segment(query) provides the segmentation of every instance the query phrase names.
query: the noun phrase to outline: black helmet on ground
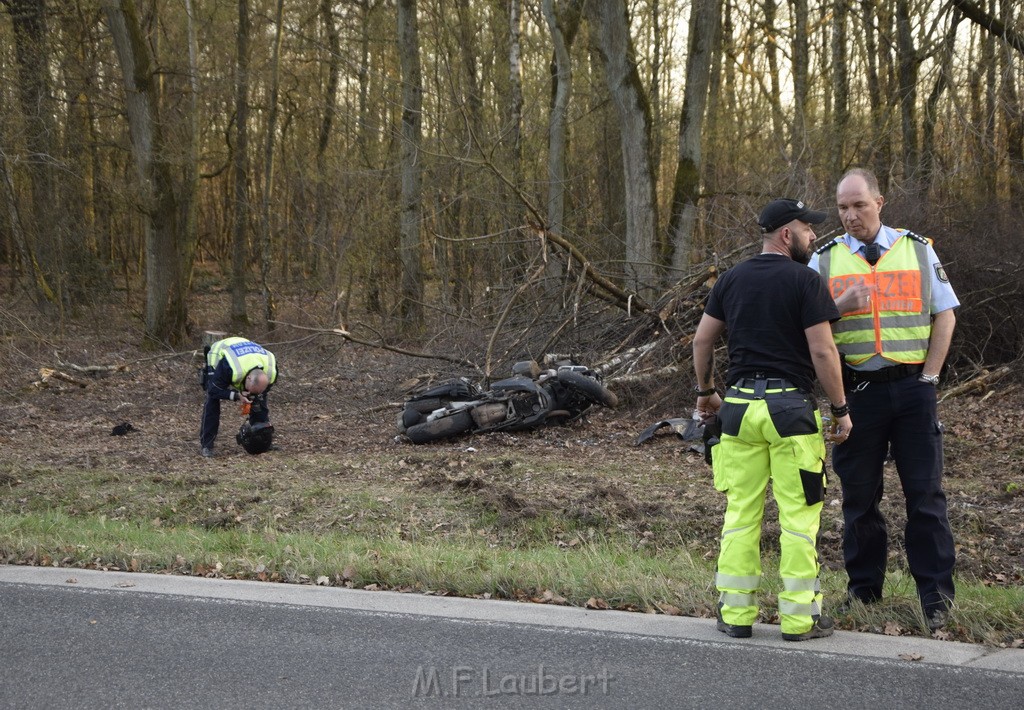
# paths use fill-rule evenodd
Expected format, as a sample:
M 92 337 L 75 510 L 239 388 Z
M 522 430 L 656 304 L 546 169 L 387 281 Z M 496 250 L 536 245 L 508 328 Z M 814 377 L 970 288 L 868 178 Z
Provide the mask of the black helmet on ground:
M 237 443 L 243 447 L 247 453 L 254 455 L 264 453 L 271 449 L 274 430 L 273 424 L 268 423 L 263 423 L 251 424 L 244 422 L 236 436 Z

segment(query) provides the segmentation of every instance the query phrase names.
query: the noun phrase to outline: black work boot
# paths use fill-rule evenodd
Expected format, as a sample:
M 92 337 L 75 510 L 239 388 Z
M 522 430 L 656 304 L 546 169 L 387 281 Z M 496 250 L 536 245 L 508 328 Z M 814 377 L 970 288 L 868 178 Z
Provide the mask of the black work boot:
M 834 622 L 830 617 L 821 615 L 814 615 L 812 627 L 807 631 L 799 634 L 787 633 L 782 634 L 783 639 L 789 641 L 802 641 L 831 636 L 834 631 Z
M 748 625 L 735 625 L 724 622 L 721 612 L 722 604 L 719 604 L 717 615 L 717 629 L 720 631 L 733 638 L 750 638 L 752 635 L 752 626 Z

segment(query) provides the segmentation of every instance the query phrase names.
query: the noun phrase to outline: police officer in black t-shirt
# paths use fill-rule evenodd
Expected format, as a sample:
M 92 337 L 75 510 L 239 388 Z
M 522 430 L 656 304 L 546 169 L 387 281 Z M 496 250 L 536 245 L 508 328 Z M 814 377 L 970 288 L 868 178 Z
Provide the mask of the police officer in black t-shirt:
M 726 271 L 713 287 L 693 341 L 698 414 L 707 420 L 717 413 L 722 432 L 713 455 L 714 484 L 728 496 L 716 576 L 719 597 L 718 629 L 732 637 L 749 637 L 758 612 L 756 593 L 761 583 L 760 538 L 766 489 L 770 480 L 779 511 L 782 590 L 778 595 L 782 635 L 785 640 L 799 641 L 832 635 L 834 622 L 822 612 L 816 543 L 825 488 L 825 451 L 821 418 L 812 389 L 816 375 L 832 404 L 834 442 L 845 441 L 852 429 L 841 378 L 840 362 L 829 324 L 841 317 L 821 277 L 806 267 L 815 237 L 811 224 L 823 223 L 827 214 L 808 209 L 801 201 L 780 198 L 765 206 L 758 221 L 764 238 L 762 253 Z M 727 331 L 729 360 L 724 401 L 714 386 L 714 350 L 716 341 Z

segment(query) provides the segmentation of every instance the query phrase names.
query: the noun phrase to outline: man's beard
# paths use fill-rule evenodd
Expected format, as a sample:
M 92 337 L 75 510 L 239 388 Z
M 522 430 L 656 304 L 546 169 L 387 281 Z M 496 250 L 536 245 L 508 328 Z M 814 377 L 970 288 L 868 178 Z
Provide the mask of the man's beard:
M 812 253 L 810 247 L 802 247 L 795 244 L 790 246 L 790 255 L 793 260 L 804 265 L 809 263 Z

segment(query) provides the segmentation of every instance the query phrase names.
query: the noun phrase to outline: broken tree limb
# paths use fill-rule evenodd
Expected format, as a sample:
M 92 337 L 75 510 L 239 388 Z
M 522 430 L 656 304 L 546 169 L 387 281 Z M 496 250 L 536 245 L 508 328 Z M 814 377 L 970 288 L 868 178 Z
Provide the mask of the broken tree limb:
M 40 380 L 32 384 L 37 385 L 50 385 L 52 380 L 57 380 L 64 381 L 82 388 L 86 388 L 88 384 L 74 378 L 66 373 L 50 368 L 43 367 L 39 369 Z
M 269 323 L 327 335 L 336 335 L 353 343 L 419 358 L 443 360 L 471 368 L 479 372 L 480 368 L 476 363 L 458 357 L 435 353 L 425 353 L 392 346 L 382 342 L 374 343 L 355 337 L 347 330 L 336 328 L 318 328 L 298 325 L 272 319 Z
M 632 384 L 643 383 L 668 376 L 673 376 L 683 372 L 684 368 L 678 365 L 670 365 L 654 370 L 608 378 L 605 380 L 609 384 Z
M 939 400 L 941 402 L 947 399 L 965 394 L 970 392 L 983 390 L 993 383 L 1011 372 L 1010 366 L 1003 366 L 991 371 L 983 370 L 980 375 L 947 390 L 943 393 Z
M 638 295 L 627 291 L 619 287 L 597 271 L 589 261 L 576 246 L 563 237 L 539 225 L 530 223 L 529 227 L 541 242 L 546 240 L 559 246 L 573 259 L 579 263 L 586 273 L 588 279 L 607 293 L 612 302 L 628 312 L 637 311 L 646 313 L 651 311 L 651 307 Z

